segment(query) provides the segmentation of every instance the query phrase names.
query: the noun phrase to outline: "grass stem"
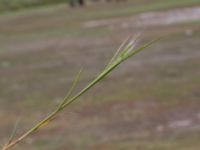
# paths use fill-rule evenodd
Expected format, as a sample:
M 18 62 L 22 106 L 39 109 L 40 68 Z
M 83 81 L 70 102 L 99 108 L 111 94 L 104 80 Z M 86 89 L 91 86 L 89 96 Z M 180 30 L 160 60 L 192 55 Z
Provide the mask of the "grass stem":
M 16 139 L 11 141 L 9 141 L 9 143 L 4 146 L 3 146 L 2 150 L 7 150 L 13 147 L 24 140 L 26 138 L 40 129 L 49 123 L 53 120 L 54 120 L 57 115 L 61 112 L 68 106 L 73 102 L 75 101 L 84 94 L 88 91 L 95 85 L 103 79 L 112 71 L 123 62 L 129 58 L 145 49 L 157 41 L 157 40 L 152 41 L 138 48 L 134 49 L 135 47 L 134 43 L 132 41 L 136 40 L 135 39 L 129 41 L 129 43 L 127 39 L 120 47 L 106 67 L 99 75 L 84 88 L 74 96 L 72 96 L 72 94 L 80 78 L 80 77 L 82 70 L 81 70 L 75 78 L 71 87 L 69 91 L 66 96 L 56 109 L 45 118 L 38 123 L 29 130 L 23 134 L 23 135 Z M 12 138 L 13 140 L 13 135 Z

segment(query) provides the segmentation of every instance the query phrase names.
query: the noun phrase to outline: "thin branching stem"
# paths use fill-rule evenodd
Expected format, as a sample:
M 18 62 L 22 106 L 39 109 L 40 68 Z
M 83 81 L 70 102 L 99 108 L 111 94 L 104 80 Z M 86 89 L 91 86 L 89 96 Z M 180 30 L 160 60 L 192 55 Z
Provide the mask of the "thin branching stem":
M 157 40 L 152 41 L 134 50 L 135 46 L 133 42 L 136 39 L 132 39 L 134 40 L 126 41 L 121 45 L 119 49 L 112 58 L 111 60 L 103 71 L 91 82 L 84 88 L 74 96 L 71 96 L 73 91 L 77 84 L 80 78 L 81 72 L 83 71 L 80 71 L 74 80 L 73 84 L 65 98 L 63 100 L 56 109 L 45 118 L 21 136 L 15 140 L 11 141 L 2 148 L 2 150 L 8 150 L 24 140 L 26 138 L 35 132 L 39 129 L 51 122 L 54 118 L 68 106 L 73 102 L 75 101 L 89 90 L 106 76 L 124 61 L 143 50 L 151 45 L 157 41 Z

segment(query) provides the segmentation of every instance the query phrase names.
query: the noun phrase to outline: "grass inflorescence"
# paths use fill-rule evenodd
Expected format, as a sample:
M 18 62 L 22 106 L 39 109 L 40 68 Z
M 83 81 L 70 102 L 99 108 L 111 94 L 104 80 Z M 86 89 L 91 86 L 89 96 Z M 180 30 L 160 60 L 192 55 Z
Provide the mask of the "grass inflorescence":
M 80 97 L 103 79 L 111 72 L 123 62 L 130 58 L 131 57 L 145 49 L 157 41 L 158 39 L 152 41 L 137 48 L 135 48 L 136 41 L 135 43 L 136 38 L 129 38 L 125 41 L 124 41 L 117 51 L 106 66 L 101 73 L 100 72 L 94 80 L 93 80 L 86 86 L 81 91 L 74 95 L 72 95 L 74 90 L 80 79 L 82 71 L 82 68 L 79 72 L 75 78 L 72 85 L 64 99 L 62 100 L 55 110 L 50 113 L 47 117 L 42 120 L 21 136 L 15 139 L 14 138 L 14 134 L 15 136 L 16 129 L 14 129 L 12 134 L 9 140 L 2 148 L 2 150 L 7 150 L 13 147 L 24 140 L 25 139 L 33 133 L 37 131 L 41 128 L 50 123 L 54 118 L 68 106 L 73 102 L 77 100 Z

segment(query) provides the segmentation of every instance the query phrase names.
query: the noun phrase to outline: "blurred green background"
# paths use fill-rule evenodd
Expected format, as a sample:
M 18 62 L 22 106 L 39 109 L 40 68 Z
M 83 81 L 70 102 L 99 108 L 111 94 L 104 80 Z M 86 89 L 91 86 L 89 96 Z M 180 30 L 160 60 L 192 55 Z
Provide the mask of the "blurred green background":
M 84 67 L 84 72 L 77 91 L 83 87 L 97 75 L 106 64 L 120 44 L 129 36 L 141 33 L 137 47 L 141 44 L 161 36 L 162 40 L 122 65 L 109 76 L 80 99 L 72 105 L 51 124 L 25 140 L 25 141 L 13 149 L 21 150 L 121 150 L 199 150 L 200 146 L 200 52 L 200 0 L 128 0 L 120 2 L 107 2 L 99 0 L 99 2 L 87 1 L 84 7 L 69 8 L 67 1 L 61 0 L 0 0 L 0 121 L 0 143 L 3 144 L 7 141 L 16 121 L 20 121 L 17 133 L 18 137 L 54 109 L 62 99 L 79 69 Z
M 38 6 L 43 5 L 48 5 L 61 3 L 68 2 L 68 0 L 0 0 L 0 11 L 9 11 L 21 9 L 26 8 Z

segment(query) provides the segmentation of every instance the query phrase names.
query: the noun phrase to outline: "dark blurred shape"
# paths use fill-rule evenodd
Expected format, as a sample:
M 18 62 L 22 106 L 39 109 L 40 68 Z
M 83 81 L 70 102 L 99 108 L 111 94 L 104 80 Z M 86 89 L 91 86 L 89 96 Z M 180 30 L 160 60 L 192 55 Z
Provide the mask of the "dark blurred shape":
M 72 8 L 73 7 L 77 4 L 81 6 L 84 6 L 85 4 L 85 0 L 69 0 L 69 4 Z

